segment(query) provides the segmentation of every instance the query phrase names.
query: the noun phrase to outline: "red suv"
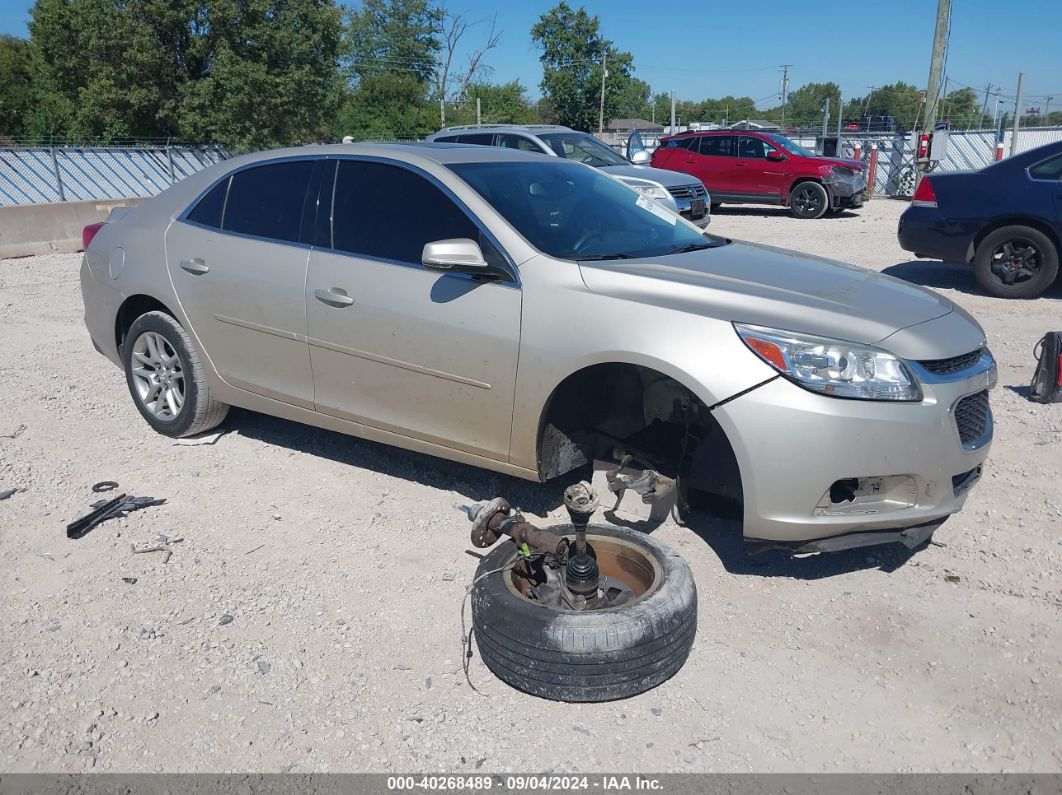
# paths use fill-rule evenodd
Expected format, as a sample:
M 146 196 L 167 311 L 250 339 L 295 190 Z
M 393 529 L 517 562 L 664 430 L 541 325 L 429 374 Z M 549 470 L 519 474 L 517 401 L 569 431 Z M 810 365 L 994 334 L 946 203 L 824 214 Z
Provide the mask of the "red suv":
M 710 191 L 713 209 L 720 203 L 749 203 L 782 205 L 798 218 L 818 218 L 827 213 L 861 206 L 865 200 L 866 166 L 860 161 L 818 156 L 779 134 L 727 130 L 684 133 L 662 138 L 652 157 L 653 167 L 688 173 L 700 179 Z

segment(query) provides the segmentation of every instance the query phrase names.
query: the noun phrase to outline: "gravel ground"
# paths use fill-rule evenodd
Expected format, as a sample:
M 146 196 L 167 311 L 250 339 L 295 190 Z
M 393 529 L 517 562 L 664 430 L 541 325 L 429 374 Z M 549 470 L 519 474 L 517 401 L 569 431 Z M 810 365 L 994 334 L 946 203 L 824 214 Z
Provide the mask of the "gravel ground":
M 559 506 L 560 488 L 532 484 L 243 411 L 232 412 L 216 445 L 182 446 L 151 432 L 133 407 L 121 373 L 93 351 L 82 324 L 77 255 L 45 256 L 0 262 L 0 487 L 25 489 L 0 503 L 0 771 L 588 771 L 1061 771 L 1062 533 L 1062 405 L 1040 407 L 1024 399 L 1036 338 L 1060 324 L 1062 289 L 1034 302 L 1006 302 L 979 295 L 968 269 L 913 261 L 894 242 L 900 203 L 882 199 L 858 212 L 816 222 L 794 221 L 782 211 L 723 207 L 712 224 L 715 231 L 860 263 L 940 290 L 981 320 L 1000 363 L 1000 385 L 993 395 L 998 434 L 985 476 L 962 512 L 944 525 L 935 544 L 912 554 L 892 547 L 799 559 L 742 556 L 735 525 L 701 518 L 691 530 L 667 525 L 657 534 L 687 558 L 699 583 L 699 633 L 689 661 L 675 678 L 647 694 L 619 703 L 569 706 L 538 700 L 506 687 L 473 658 L 470 689 L 461 670 L 460 607 L 477 560 L 468 555 L 468 523 L 451 505 L 500 494 L 542 517 Z M 94 499 L 89 485 L 107 478 L 131 493 L 167 498 L 166 504 L 105 523 L 81 541 L 67 541 L 62 528 Z M 158 554 L 131 555 L 130 544 L 152 542 L 157 533 L 183 537 L 166 565 Z

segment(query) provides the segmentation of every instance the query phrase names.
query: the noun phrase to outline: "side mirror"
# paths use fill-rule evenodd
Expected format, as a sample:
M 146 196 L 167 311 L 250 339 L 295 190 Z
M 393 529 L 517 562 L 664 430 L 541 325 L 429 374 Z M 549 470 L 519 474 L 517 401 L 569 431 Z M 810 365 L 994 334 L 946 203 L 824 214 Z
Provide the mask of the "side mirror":
M 781 152 L 777 150 L 772 149 L 767 151 L 766 155 L 766 159 L 770 161 L 777 162 L 781 162 L 787 159 L 785 155 Z
M 643 149 L 633 153 L 630 159 L 633 165 L 646 165 L 650 163 L 652 158 L 651 154 Z
M 422 252 L 422 265 L 435 270 L 483 274 L 489 273 L 491 269 L 489 265 L 485 260 L 479 246 L 475 241 L 465 238 L 440 240 L 431 242 L 425 245 Z

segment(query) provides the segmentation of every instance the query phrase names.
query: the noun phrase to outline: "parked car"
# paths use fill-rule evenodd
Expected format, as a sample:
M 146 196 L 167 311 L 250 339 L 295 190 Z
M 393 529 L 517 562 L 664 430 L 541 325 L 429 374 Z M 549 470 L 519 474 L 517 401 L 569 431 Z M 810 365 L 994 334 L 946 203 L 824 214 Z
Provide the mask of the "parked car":
M 663 138 L 651 161 L 655 167 L 682 171 L 700 179 L 711 192 L 713 207 L 723 203 L 747 203 L 780 205 L 788 208 L 796 218 L 817 219 L 828 213 L 861 206 L 865 200 L 866 167 L 861 161 L 817 156 L 781 134 L 750 131 L 715 131 L 683 134 Z
M 901 215 L 897 233 L 901 247 L 919 257 L 931 257 L 958 263 L 972 263 L 977 281 L 991 295 L 1010 298 L 1033 298 L 1041 295 L 1057 278 L 1062 247 L 1062 141 L 1004 159 L 976 172 L 933 173 L 922 178 L 907 210 Z
M 439 144 L 306 146 L 243 156 L 200 171 L 100 227 L 88 227 L 81 276 L 86 325 L 95 348 L 124 371 L 133 402 L 152 429 L 179 438 L 216 426 L 233 405 L 533 480 L 560 476 L 620 448 L 679 482 L 692 498 L 706 493 L 734 503 L 742 511 L 747 541 L 812 551 L 901 540 L 914 546 L 962 505 L 988 453 L 993 427 L 987 396 L 996 372 L 982 329 L 969 314 L 934 292 L 868 270 L 710 235 L 594 168 L 519 150 Z
M 649 167 L 650 155 L 628 161 L 595 136 L 558 125 L 476 125 L 446 128 L 427 137 L 427 142 L 459 143 L 501 147 L 539 153 L 583 163 L 600 169 L 624 182 L 642 194 L 703 228 L 710 223 L 709 211 L 711 199 L 703 183 L 687 174 Z

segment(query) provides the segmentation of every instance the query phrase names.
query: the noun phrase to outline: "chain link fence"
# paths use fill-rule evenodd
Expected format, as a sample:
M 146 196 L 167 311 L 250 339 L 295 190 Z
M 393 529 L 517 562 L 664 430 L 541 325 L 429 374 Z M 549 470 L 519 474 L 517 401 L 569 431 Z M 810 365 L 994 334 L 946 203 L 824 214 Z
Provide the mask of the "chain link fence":
M 227 158 L 229 154 L 221 147 L 209 145 L 108 146 L 92 147 L 55 145 L 51 146 L 0 146 L 0 206 L 8 206 L 54 202 L 145 197 L 153 196 L 183 178 Z

